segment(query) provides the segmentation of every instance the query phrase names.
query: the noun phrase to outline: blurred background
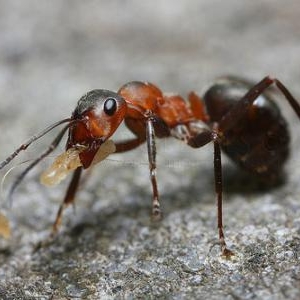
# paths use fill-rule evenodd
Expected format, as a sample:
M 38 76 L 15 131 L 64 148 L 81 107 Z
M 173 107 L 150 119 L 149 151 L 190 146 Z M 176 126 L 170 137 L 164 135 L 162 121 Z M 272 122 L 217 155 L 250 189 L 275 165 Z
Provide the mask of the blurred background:
M 172 91 L 184 94 L 192 89 L 200 92 L 216 77 L 226 74 L 238 75 L 258 81 L 266 74 L 273 74 L 278 77 L 297 94 L 297 86 L 292 85 L 300 73 L 297 62 L 299 61 L 299 44 L 296 36 L 299 29 L 297 1 L 289 1 L 288 5 L 280 1 L 262 1 L 258 4 L 231 0 L 225 5 L 223 1 L 213 0 L 209 2 L 192 0 L 175 2 L 170 0 L 145 2 L 131 0 L 127 1 L 51 1 L 30 0 L 25 3 L 21 1 L 1 1 L 0 35 L 0 55 L 1 121 L 10 120 L 10 132 L 5 132 L 4 141 L 12 142 L 17 133 L 11 134 L 11 130 L 28 130 L 22 121 L 32 122 L 33 131 L 45 124 L 69 115 L 74 108 L 79 97 L 88 90 L 95 88 L 103 88 L 116 90 L 123 84 L 131 80 L 147 80 L 155 83 L 165 91 Z M 26 136 L 28 132 L 20 132 L 22 136 Z
M 298 19 L 297 1 L 289 1 L 288 5 L 279 1 L 262 1 L 258 4 L 231 0 L 225 4 L 221 1 L 215 0 L 209 2 L 193 0 L 174 2 L 170 0 L 143 2 L 137 0 L 123 1 L 54 1 L 50 3 L 46 1 L 30 0 L 25 3 L 21 1 L 1 1 L 0 24 L 0 84 L 1 158 L 5 157 L 13 149 L 28 137 L 56 121 L 71 115 L 79 98 L 87 91 L 97 88 L 116 90 L 125 83 L 134 80 L 151 81 L 166 92 L 175 92 L 185 96 L 192 90 L 202 94 L 215 78 L 229 74 L 244 77 L 257 82 L 268 74 L 279 77 L 295 95 L 299 94 L 298 80 L 300 73 L 298 65 L 300 45 L 296 37 L 300 26 Z M 200 158 L 199 153 L 184 146 L 176 151 L 170 142 L 161 141 L 160 151 L 169 153 L 162 160 L 171 159 L 173 164 L 181 160 L 175 155 L 173 160 L 168 151 L 182 153 L 194 153 L 185 155 L 193 162 L 194 157 Z M 145 150 L 138 149 L 134 154 L 122 154 L 118 159 L 137 160 L 137 152 L 144 159 Z M 292 124 L 296 117 L 284 102 L 282 107 Z M 32 158 L 39 148 L 38 144 L 28 149 L 26 158 Z M 126 137 L 131 135 L 123 130 L 118 130 L 115 137 Z M 43 146 L 51 141 L 51 137 L 47 137 Z
M 29 137 L 52 123 L 71 115 L 79 98 L 90 89 L 101 88 L 117 91 L 123 84 L 132 80 L 143 80 L 152 82 L 166 92 L 175 92 L 185 96 L 192 90 L 202 94 L 210 83 L 219 76 L 230 74 L 258 81 L 268 74 L 278 77 L 296 97 L 300 100 L 300 42 L 299 0 L 279 1 L 263 0 L 259 1 L 219 0 L 204 1 L 194 0 L 181 1 L 163 0 L 144 1 L 134 0 L 89 1 L 73 0 L 58 1 L 34 0 L 0 1 L 0 161 Z M 162 198 L 167 199 L 164 205 L 166 215 L 179 214 L 203 208 L 196 198 L 200 196 L 211 212 L 212 219 L 206 224 L 214 236 L 215 222 L 212 163 L 212 149 L 208 147 L 195 151 L 176 141 L 158 141 L 158 176 Z M 90 207 L 94 206 L 95 215 L 90 218 L 98 219 L 97 211 L 112 211 L 120 206 L 133 205 L 142 208 L 139 212 L 144 218 L 148 218 L 151 195 L 145 146 L 130 153 L 114 156 L 118 162 L 108 162 L 97 168 L 89 179 L 88 187 L 80 195 L 82 208 L 76 218 L 71 211 L 71 218 L 79 220 L 88 216 Z M 16 221 L 15 241 L 23 253 L 30 253 L 29 246 L 32 241 L 40 238 L 38 232 L 47 232 L 67 185 L 48 190 L 38 184 L 38 175 L 45 164 L 50 164 L 47 160 L 42 166 L 30 174 L 15 196 L 12 214 Z M 299 166 L 299 123 L 296 116 L 280 96 L 278 102 L 289 122 L 293 135 L 294 152 L 287 167 L 289 182 L 280 195 L 299 195 L 298 181 L 300 172 L 295 166 Z M 53 132 L 34 145 L 12 164 L 33 158 L 53 140 Z M 18 166 L 8 177 L 4 186 L 4 191 L 22 167 Z M 122 127 L 117 133 L 117 138 L 124 138 L 131 135 Z M 237 211 L 234 200 L 226 204 L 228 211 Z M 224 157 L 224 169 L 231 173 L 230 164 Z M 238 202 L 237 207 L 244 211 L 252 208 Z M 64 151 L 63 142 L 57 152 Z M 253 215 L 258 211 L 254 208 Z

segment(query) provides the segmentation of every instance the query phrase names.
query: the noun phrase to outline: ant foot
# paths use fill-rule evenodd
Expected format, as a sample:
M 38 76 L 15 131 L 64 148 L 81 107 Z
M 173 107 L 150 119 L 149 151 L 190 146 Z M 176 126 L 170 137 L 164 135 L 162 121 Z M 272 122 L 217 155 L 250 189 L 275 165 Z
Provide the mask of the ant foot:
M 59 228 L 59 224 L 56 222 L 55 222 L 52 227 L 52 229 L 49 235 L 49 239 L 54 239 L 56 236 L 58 232 Z
M 160 209 L 158 208 L 154 208 L 152 211 L 151 217 L 152 221 L 157 222 L 157 221 L 161 221 L 163 217 L 163 215 Z
M 222 256 L 226 258 L 227 259 L 231 259 L 231 257 L 235 255 L 234 252 L 229 249 L 225 248 L 227 247 L 226 246 L 222 247 L 221 252 L 222 250 Z
M 33 246 L 33 250 L 32 252 L 34 253 L 40 250 L 41 249 L 48 247 L 52 244 L 53 244 L 54 240 L 54 236 L 50 235 L 45 239 L 40 241 Z

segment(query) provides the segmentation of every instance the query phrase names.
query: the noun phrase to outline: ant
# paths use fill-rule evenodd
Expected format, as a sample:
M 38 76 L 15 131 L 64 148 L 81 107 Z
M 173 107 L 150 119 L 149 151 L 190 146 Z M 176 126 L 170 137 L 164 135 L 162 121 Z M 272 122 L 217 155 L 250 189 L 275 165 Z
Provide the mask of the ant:
M 156 149 L 155 138 L 174 137 L 185 142 L 189 147 L 200 148 L 212 141 L 214 148 L 214 172 L 219 240 L 222 255 L 229 257 L 234 253 L 227 248 L 224 236 L 222 216 L 222 176 L 221 149 L 235 162 L 242 168 L 258 177 L 271 181 L 276 180 L 288 156 L 289 148 L 289 135 L 286 122 L 283 118 L 279 109 L 270 96 L 264 92 L 268 87 L 274 84 L 285 97 L 300 119 L 300 106 L 288 90 L 278 79 L 267 76 L 254 86 L 250 82 L 233 77 L 225 77 L 218 80 L 207 90 L 202 100 L 196 93 L 190 92 L 187 103 L 181 96 L 174 94 L 163 94 L 161 90 L 151 83 L 136 81 L 130 82 L 122 86 L 117 93 L 108 90 L 98 89 L 90 91 L 80 99 L 71 117 L 55 123 L 36 135 L 32 137 L 18 148 L 0 164 L 0 170 L 32 143 L 59 125 L 66 124 L 47 149 L 26 168 L 14 182 L 9 192 L 10 196 L 26 174 L 30 170 L 57 147 L 68 129 L 68 136 L 66 150 L 77 149 L 80 165 L 76 167 L 64 199 L 57 213 L 56 219 L 53 225 L 53 233 L 56 233 L 60 224 L 64 208 L 73 203 L 78 186 L 82 170 L 90 167 L 97 153 L 103 144 L 108 141 L 123 121 L 136 137 L 128 140 L 116 142 L 114 151 L 118 153 L 132 150 L 146 141 L 147 145 L 150 176 L 153 191 L 152 206 L 152 216 L 155 221 L 162 218 L 156 176 Z

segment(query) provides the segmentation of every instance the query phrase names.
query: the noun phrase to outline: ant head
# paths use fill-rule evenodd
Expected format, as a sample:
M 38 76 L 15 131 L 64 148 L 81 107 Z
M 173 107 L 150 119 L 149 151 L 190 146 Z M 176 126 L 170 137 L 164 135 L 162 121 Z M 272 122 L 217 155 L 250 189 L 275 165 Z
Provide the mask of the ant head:
M 82 145 L 84 149 L 79 155 L 80 161 L 83 167 L 86 168 L 90 166 L 99 148 L 115 131 L 123 120 L 127 110 L 127 105 L 124 99 L 116 93 L 106 90 L 94 90 L 89 92 L 80 99 L 75 110 L 70 118 L 61 120 L 51 125 L 37 134 L 33 136 L 15 150 L 4 160 L 0 164 L 0 170 L 12 161 L 21 151 L 25 150 L 34 142 L 42 137 L 55 128 L 63 124 L 67 123 L 55 138 L 48 148 L 37 158 L 21 173 L 12 186 L 9 192 L 9 198 L 11 198 L 14 191 L 19 184 L 29 171 L 56 148 L 69 128 L 69 135 L 66 148 L 73 148 Z
M 75 146 L 79 144 L 87 147 L 87 149 L 80 153 L 80 158 L 83 165 L 86 169 L 90 165 L 95 155 L 101 144 L 113 134 L 123 120 L 127 110 L 127 106 L 125 101 L 119 94 L 106 90 L 92 90 L 85 95 L 80 99 L 76 108 L 72 115 L 74 121 L 79 120 L 70 126 L 68 142 L 67 143 L 67 149 Z

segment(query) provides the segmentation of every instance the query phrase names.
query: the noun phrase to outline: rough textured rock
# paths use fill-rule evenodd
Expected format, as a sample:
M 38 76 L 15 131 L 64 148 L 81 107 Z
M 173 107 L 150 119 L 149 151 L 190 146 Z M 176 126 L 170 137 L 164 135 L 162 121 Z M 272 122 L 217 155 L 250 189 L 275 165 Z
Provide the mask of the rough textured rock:
M 136 298 L 277 299 L 299 299 L 300 277 L 299 254 L 300 249 L 299 152 L 299 121 L 280 95 L 278 102 L 289 122 L 293 137 L 291 158 L 286 167 L 286 183 L 272 190 L 263 190 L 224 157 L 224 216 L 228 243 L 237 255 L 231 262 L 221 258 L 217 243 L 215 198 L 213 190 L 212 147 L 207 146 L 200 150 L 190 149 L 176 141 L 168 140 L 158 142 L 158 177 L 165 218 L 160 224 L 151 224 L 149 217 L 151 198 L 145 146 L 129 153 L 115 156 L 95 168 L 77 197 L 76 214 L 70 208 L 66 212 L 62 229 L 54 243 L 43 249 L 33 253 L 33 246 L 47 236 L 68 182 L 49 190 L 38 183 L 38 176 L 52 160 L 47 160 L 29 175 L 15 194 L 12 208 L 8 210 L 13 232 L 10 241 L 0 241 L 0 299 L 85 299 Z M 236 0 L 224 1 L 136 1 L 53 1 L 14 1 L 0 1 L 0 129 L 0 159 L 4 159 L 20 142 L 55 121 L 70 115 L 81 95 L 93 88 L 117 89 L 124 83 L 135 79 L 152 81 L 164 90 L 178 92 L 184 95 L 191 90 L 202 92 L 213 79 L 224 74 L 238 75 L 258 81 L 268 73 L 281 79 L 299 100 L 300 57 L 298 1 L 276 1 L 244 2 Z M 4 181 L 4 195 L 15 176 L 25 167 L 18 163 L 35 157 L 53 138 L 53 132 L 30 148 L 11 164 L 14 168 Z M 123 127 L 117 134 L 120 139 L 129 135 Z

